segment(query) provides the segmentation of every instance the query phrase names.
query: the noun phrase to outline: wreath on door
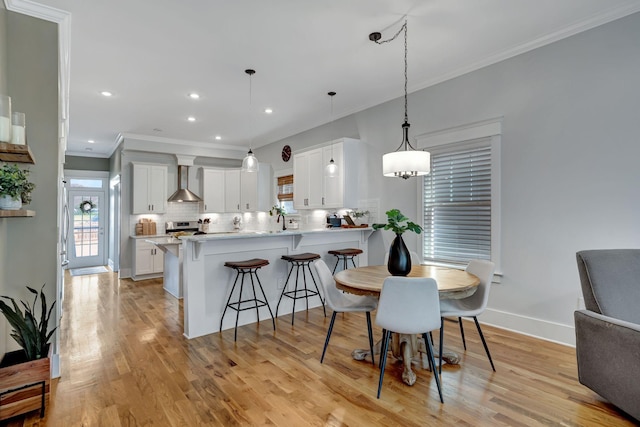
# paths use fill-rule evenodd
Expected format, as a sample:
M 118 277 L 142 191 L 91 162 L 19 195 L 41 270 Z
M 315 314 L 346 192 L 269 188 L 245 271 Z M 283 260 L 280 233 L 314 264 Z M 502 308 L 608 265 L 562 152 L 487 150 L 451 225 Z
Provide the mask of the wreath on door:
M 83 201 L 82 201 L 79 207 L 80 209 L 83 213 L 88 213 L 97 206 L 90 200 L 85 200 Z

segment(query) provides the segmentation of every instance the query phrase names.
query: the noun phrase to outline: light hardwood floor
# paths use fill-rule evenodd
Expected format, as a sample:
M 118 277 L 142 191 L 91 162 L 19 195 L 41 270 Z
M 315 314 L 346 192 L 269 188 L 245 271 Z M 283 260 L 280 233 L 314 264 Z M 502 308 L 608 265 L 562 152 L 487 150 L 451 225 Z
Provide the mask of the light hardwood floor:
M 27 417 L 11 420 L 9 426 L 187 426 L 210 425 L 349 426 L 410 426 L 441 425 L 470 426 L 592 426 L 623 426 L 635 423 L 578 382 L 574 349 L 486 326 L 484 330 L 498 371 L 493 373 L 472 323 L 466 322 L 467 352 L 463 351 L 457 324 L 446 323 L 445 347 L 463 354 L 460 366 L 443 366 L 444 404 L 440 404 L 432 374 L 428 370 L 416 369 L 418 380 L 412 388 L 400 382 L 401 366 L 389 359 L 381 399 L 375 399 L 379 372 L 370 363 L 351 360 L 352 348 L 368 348 L 365 317 L 360 314 L 338 315 L 324 364 L 318 363 L 330 317 L 324 318 L 321 308 L 298 314 L 293 328 L 288 315 L 278 319 L 276 333 L 269 322 L 239 328 L 237 344 L 233 340 L 233 329 L 188 341 L 182 335 L 182 305 L 162 289 L 161 280 L 142 281 L 118 280 L 113 272 L 89 276 L 67 277 L 65 309 L 60 330 L 62 377 L 53 384 L 51 402 L 42 421 L 36 411 Z M 375 338 L 380 339 L 381 331 L 374 327 Z

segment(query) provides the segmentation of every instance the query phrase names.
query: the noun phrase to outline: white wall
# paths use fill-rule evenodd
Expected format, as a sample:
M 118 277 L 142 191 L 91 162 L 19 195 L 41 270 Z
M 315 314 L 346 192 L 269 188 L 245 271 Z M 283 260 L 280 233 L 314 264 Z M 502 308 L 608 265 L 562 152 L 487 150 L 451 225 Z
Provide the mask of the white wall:
M 639 197 L 640 169 L 637 164 L 640 153 L 640 82 L 640 14 L 636 14 L 412 94 L 409 98 L 409 118 L 412 136 L 504 115 L 502 142 L 502 281 L 492 288 L 488 311 L 481 317 L 481 321 L 570 344 L 574 344 L 573 315 L 580 292 L 574 252 L 582 249 L 640 247 L 640 204 Z M 412 216 L 418 216 L 417 181 L 381 177 L 381 155 L 396 148 L 401 139 L 402 99 L 397 99 L 340 120 L 340 136 L 360 138 L 369 144 L 369 197 L 380 197 L 380 211 L 395 207 Z M 273 163 L 275 171 L 286 167 L 279 158 L 280 149 L 286 142 L 295 151 L 331 138 L 322 137 L 329 129 L 325 126 L 255 150 L 258 160 Z M 383 261 L 372 258 L 384 252 L 386 241 L 370 239 L 370 263 Z

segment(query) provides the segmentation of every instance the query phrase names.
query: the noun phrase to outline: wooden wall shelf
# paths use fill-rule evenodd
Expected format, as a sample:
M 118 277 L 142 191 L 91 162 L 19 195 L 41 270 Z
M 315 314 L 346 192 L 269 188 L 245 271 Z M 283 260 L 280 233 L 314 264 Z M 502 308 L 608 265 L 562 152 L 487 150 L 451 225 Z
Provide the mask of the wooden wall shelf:
M 8 162 L 30 163 L 35 164 L 35 160 L 33 155 L 28 145 L 20 145 L 0 142 L 0 160 Z
M 0 218 L 24 217 L 35 217 L 36 213 L 35 211 L 31 210 L 24 210 L 20 209 L 22 210 L 0 210 Z

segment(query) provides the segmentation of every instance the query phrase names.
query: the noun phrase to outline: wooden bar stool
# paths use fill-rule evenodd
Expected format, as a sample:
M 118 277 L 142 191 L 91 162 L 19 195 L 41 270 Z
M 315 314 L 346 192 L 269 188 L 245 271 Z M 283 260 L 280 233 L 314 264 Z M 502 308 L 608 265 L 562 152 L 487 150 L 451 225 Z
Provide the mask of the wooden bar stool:
M 341 259 L 343 262 L 343 268 L 345 271 L 348 267 L 348 260 L 351 260 L 355 269 L 357 267 L 355 263 L 354 258 L 358 255 L 363 253 L 363 250 L 355 248 L 347 248 L 345 249 L 331 250 L 327 252 L 337 257 L 336 263 L 333 270 L 332 274 L 334 274 Z
M 224 266 L 236 270 L 237 274 L 222 315 L 220 322 L 220 330 L 221 332 L 224 317 L 228 307 L 237 311 L 236 318 L 234 336 L 234 341 L 237 341 L 237 331 L 239 315 L 239 311 L 249 310 L 255 308 L 258 324 L 260 320 L 259 313 L 259 308 L 265 306 L 267 307 L 271 316 L 274 329 L 275 331 L 275 319 L 268 303 L 267 298 L 257 274 L 257 270 L 264 266 L 269 265 L 269 261 L 264 259 L 250 259 L 252 260 L 229 262 L 225 262 Z M 244 279 L 247 274 L 250 276 L 253 294 L 253 298 L 242 300 L 243 289 L 244 283 Z M 237 302 L 230 302 L 238 280 L 242 273 L 242 278 Z M 254 275 L 260 289 L 264 300 L 257 298 L 254 280 Z M 241 304 L 245 304 L 244 308 Z
M 280 303 L 284 295 L 293 299 L 292 320 L 292 325 L 294 324 L 295 310 L 295 306 L 296 300 L 302 298 L 306 299 L 307 312 L 309 307 L 308 298 L 318 295 L 323 307 L 325 318 L 326 316 L 326 311 L 323 299 L 309 265 L 316 260 L 321 258 L 319 254 L 311 253 L 301 253 L 303 254 L 284 255 L 280 258 L 292 264 L 277 305 L 276 314 L 277 318 Z M 294 268 L 296 268 L 296 276 L 295 287 L 293 291 L 287 291 L 288 282 Z M 313 281 L 316 291 L 308 289 L 306 280 L 305 267 L 308 271 Z M 301 267 L 303 277 L 304 289 L 298 289 L 298 279 Z

